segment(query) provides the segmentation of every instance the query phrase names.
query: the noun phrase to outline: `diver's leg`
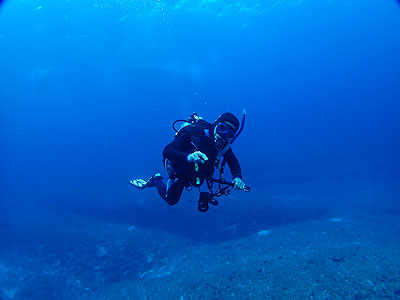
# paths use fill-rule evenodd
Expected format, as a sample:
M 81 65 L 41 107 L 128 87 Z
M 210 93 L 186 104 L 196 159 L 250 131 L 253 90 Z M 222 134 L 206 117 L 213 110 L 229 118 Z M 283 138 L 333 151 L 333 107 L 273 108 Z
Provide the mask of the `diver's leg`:
M 172 205 L 176 204 L 179 200 L 183 191 L 184 186 L 178 178 L 174 180 L 169 178 L 166 185 L 162 180 L 163 179 L 159 173 L 155 173 L 150 179 L 146 181 L 142 179 L 137 179 L 130 181 L 132 185 L 140 189 L 143 189 L 149 187 L 156 187 L 159 194 L 168 204 Z
M 181 179 L 177 178 L 176 174 L 171 161 L 167 159 L 165 159 L 164 164 L 165 169 L 168 176 L 167 184 L 166 186 L 162 183 L 164 185 L 162 188 L 158 189 L 160 195 L 169 205 L 173 205 L 177 203 L 179 200 L 181 196 L 183 189 L 185 185 L 183 184 Z M 170 179 L 173 178 L 175 179 Z
M 157 188 L 161 197 L 170 205 L 175 205 L 179 200 L 183 191 L 184 185 L 178 178 L 174 179 L 174 180 L 169 178 L 165 187 L 165 185 L 162 181 L 158 181 L 159 186 L 160 184 L 160 189 L 159 189 L 157 184 Z M 163 185 L 164 189 L 161 188 L 161 185 Z M 163 190 L 165 192 L 162 194 Z
M 147 181 L 143 179 L 134 179 L 129 182 L 130 184 L 139 189 L 143 189 L 149 187 L 154 187 L 156 182 L 159 181 L 161 181 L 163 179 L 160 173 L 155 173 L 154 175 L 150 177 Z
M 166 197 L 167 185 L 161 180 L 158 180 L 154 182 L 155 187 L 156 187 L 158 192 L 162 199 L 163 198 L 165 201 Z

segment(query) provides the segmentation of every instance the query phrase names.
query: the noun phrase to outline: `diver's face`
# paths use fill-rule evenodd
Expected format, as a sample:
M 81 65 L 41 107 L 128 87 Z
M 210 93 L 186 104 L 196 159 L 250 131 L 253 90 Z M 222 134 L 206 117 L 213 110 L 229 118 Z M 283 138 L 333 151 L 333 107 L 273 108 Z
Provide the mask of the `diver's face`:
M 222 151 L 228 144 L 228 143 L 232 141 L 235 135 L 235 133 L 233 129 L 228 125 L 224 123 L 220 123 L 215 126 L 214 131 L 214 141 L 215 146 L 218 151 Z
M 221 122 L 215 126 L 214 133 L 220 137 L 228 141 L 233 139 L 235 136 L 235 131 L 230 123 L 226 122 L 227 123 Z

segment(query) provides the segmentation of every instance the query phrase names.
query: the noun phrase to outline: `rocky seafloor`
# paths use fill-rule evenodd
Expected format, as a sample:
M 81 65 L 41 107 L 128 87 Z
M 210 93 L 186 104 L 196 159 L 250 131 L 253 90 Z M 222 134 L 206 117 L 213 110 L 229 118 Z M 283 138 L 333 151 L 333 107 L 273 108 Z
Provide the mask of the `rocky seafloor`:
M 195 238 L 160 228 L 141 226 L 131 223 L 73 213 L 50 212 L 0 221 L 0 300 L 65 299 L 229 299 L 400 299 L 400 222 L 398 212 L 376 212 L 358 207 L 350 212 L 343 208 L 336 210 L 331 210 L 312 218 L 294 219 L 263 228 L 255 226 L 245 234 L 235 234 L 242 230 L 233 220 L 223 225 L 230 232 L 220 239 Z M 203 213 L 200 221 L 203 227 L 208 225 Z M 282 199 L 290 206 L 296 200 Z M 231 209 L 229 205 L 214 209 Z M 255 218 L 247 211 L 249 218 Z M 172 209 L 180 210 L 179 206 Z

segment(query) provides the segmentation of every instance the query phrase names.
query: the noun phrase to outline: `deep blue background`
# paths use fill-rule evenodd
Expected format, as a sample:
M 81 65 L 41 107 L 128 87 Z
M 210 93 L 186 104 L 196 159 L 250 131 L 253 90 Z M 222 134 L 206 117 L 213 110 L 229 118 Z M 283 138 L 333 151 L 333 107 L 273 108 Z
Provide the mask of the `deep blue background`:
M 13 0 L 5 2 L 0 11 L 0 59 L 1 209 L 4 214 L 28 212 L 34 208 L 73 209 L 89 214 L 95 210 L 102 216 L 111 209 L 117 214 L 126 214 L 122 220 L 134 223 L 145 219 L 157 227 L 172 222 L 167 216 L 171 213 L 178 217 L 195 210 L 195 206 L 167 208 L 154 191 L 139 193 L 126 183 L 133 177 L 148 177 L 155 171 L 162 171 L 161 150 L 173 137 L 171 123 L 176 119 L 187 118 L 194 110 L 211 122 L 223 112 L 230 111 L 240 116 L 244 107 L 249 115 L 245 130 L 233 149 L 241 161 L 245 182 L 253 187 L 252 206 L 268 201 L 256 191 L 277 184 L 290 184 L 323 180 L 328 181 L 355 180 L 399 182 L 400 158 L 399 120 L 400 106 L 400 9 L 395 0 L 309 1 L 247 1 L 241 2 L 165 1 L 27 1 Z M 142 196 L 151 205 L 145 208 L 134 206 L 135 211 L 125 211 Z M 240 202 L 241 194 L 236 194 L 235 201 Z

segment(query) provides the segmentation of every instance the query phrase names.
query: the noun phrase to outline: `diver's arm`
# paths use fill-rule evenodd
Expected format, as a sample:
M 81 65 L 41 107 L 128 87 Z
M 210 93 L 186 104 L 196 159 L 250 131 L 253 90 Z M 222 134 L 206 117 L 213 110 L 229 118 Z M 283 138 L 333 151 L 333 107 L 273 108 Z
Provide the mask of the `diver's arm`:
M 240 164 L 237 158 L 233 152 L 231 148 L 224 154 L 224 157 L 230 169 L 232 176 L 233 180 L 235 178 L 242 178 L 242 176 Z
M 163 152 L 163 156 L 169 160 L 176 163 L 187 163 L 187 156 L 191 153 L 187 153 L 179 149 L 186 148 L 185 144 L 190 142 L 187 136 L 180 135 L 182 136 L 177 136 L 173 141 L 164 148 Z

